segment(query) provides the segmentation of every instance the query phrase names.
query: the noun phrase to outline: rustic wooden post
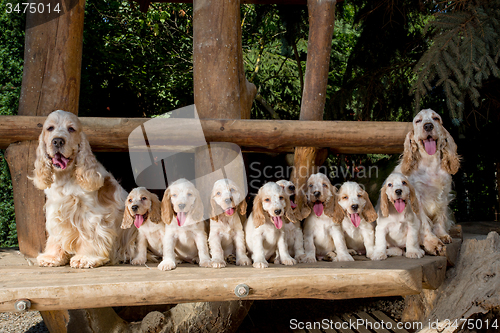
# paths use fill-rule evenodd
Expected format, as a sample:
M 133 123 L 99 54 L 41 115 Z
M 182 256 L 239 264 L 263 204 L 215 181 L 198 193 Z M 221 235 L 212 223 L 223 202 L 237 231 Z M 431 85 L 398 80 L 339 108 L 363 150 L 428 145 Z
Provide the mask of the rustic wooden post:
M 61 15 L 45 13 L 27 14 L 23 79 L 18 115 L 38 116 L 47 115 L 54 110 L 61 109 L 77 114 L 79 98 L 85 0 L 80 0 L 76 2 L 62 2 L 60 6 Z M 33 171 L 37 141 L 26 141 L 16 144 L 10 145 L 5 153 L 12 177 L 13 184 L 17 231 L 20 251 L 30 257 L 35 257 L 42 251 L 45 244 L 45 221 L 43 207 L 45 203 L 45 197 L 43 191 L 37 190 L 27 176 L 31 175 Z M 66 8 L 70 3 L 75 5 L 70 8 Z M 37 124 L 40 129 L 43 124 Z
M 25 50 L 22 87 L 19 105 L 18 115 L 42 116 L 47 115 L 54 110 L 61 109 L 77 114 L 79 101 L 85 0 L 80 0 L 75 2 L 66 1 L 60 3 L 61 15 L 54 13 L 27 13 L 27 19 L 25 39 Z M 45 198 L 44 192 L 36 189 L 31 181 L 27 178 L 33 171 L 37 141 L 33 140 L 10 145 L 5 153 L 12 177 L 16 218 L 16 224 L 20 251 L 30 257 L 36 257 L 44 248 L 46 239 L 44 210 Z M 51 332 L 65 332 L 64 325 L 65 311 L 57 311 L 45 312 L 41 311 L 42 315 Z
M 334 29 L 335 11 L 336 0 L 308 0 L 309 24 L 309 30 L 308 49 L 304 87 L 301 106 L 300 120 L 323 120 L 323 116 L 326 99 L 326 92 L 328 77 L 332 38 Z M 292 174 L 292 180 L 298 189 L 302 189 L 305 185 L 310 174 L 314 173 L 316 165 L 321 165 L 327 157 L 326 152 L 313 147 L 296 147 L 294 161 L 294 171 Z M 303 197 L 299 195 L 297 198 L 297 203 L 301 211 L 304 205 Z

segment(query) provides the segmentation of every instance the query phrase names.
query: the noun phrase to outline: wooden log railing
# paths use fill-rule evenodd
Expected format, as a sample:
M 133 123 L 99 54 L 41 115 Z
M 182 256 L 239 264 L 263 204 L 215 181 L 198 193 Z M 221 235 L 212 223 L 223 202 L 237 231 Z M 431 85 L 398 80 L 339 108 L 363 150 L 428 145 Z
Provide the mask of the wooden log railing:
M 412 127 L 412 123 L 400 122 L 321 121 L 222 119 L 200 119 L 201 124 L 207 142 L 232 142 L 251 151 L 254 148 L 272 150 L 289 150 L 297 146 L 320 147 L 330 148 L 333 153 L 357 154 L 374 153 L 402 153 L 405 136 Z M 128 137 L 132 131 L 151 119 L 147 118 L 107 118 L 81 117 L 81 121 L 85 132 L 94 151 L 119 152 L 128 151 L 129 147 Z M 37 140 L 46 117 L 40 116 L 0 116 L 0 149 L 5 149 L 9 144 L 20 141 Z M 176 131 L 184 137 L 187 137 L 191 127 L 189 124 L 199 120 L 173 119 L 165 119 L 165 124 L 155 118 L 156 126 L 159 130 L 154 132 L 156 137 L 159 141 L 163 138 L 171 144 L 182 144 L 182 142 L 172 142 L 168 140 L 176 136 Z M 162 130 L 168 126 L 169 131 Z

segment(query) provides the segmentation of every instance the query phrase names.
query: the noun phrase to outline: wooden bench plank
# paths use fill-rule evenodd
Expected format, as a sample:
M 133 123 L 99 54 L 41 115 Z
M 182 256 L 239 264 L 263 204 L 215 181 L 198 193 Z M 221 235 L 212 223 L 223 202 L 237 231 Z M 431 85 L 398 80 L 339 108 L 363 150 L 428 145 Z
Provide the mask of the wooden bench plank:
M 418 294 L 422 289 L 423 267 L 433 266 L 438 262 L 446 261 L 445 257 L 433 257 L 427 256 L 419 260 L 397 257 L 378 262 L 364 261 L 334 263 L 328 262 L 321 262 L 313 264 L 301 264 L 291 267 L 271 264 L 268 269 L 230 266 L 219 270 L 202 268 L 189 264 L 181 264 L 175 271 L 165 272 L 156 269 L 156 264 L 148 264 L 149 267 L 128 265 L 106 266 L 88 270 L 73 269 L 68 266 L 63 267 L 43 268 L 28 265 L 28 261 L 14 250 L 0 251 L 0 311 L 13 311 L 16 300 L 29 299 L 32 303 L 32 310 L 51 310 L 89 308 L 115 306 L 234 300 L 239 298 L 233 293 L 236 285 L 243 283 L 250 287 L 250 294 L 245 299 L 253 300 L 303 298 L 330 299 L 340 299 Z

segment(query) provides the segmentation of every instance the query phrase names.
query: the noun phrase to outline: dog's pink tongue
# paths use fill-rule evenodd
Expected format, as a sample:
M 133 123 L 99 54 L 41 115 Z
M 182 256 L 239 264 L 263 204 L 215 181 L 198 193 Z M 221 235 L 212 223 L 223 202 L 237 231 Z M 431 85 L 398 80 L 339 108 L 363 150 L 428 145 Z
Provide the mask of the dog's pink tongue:
M 224 212 L 228 215 L 231 216 L 234 214 L 235 210 L 234 208 L 229 208 Z
M 69 159 L 65 158 L 62 154 L 58 153 L 56 153 L 52 160 L 53 165 L 57 166 L 62 169 L 64 170 L 66 168 L 69 161 Z
M 350 214 L 350 217 L 351 221 L 355 227 L 359 227 L 361 219 L 360 218 L 359 214 L 357 213 L 352 213 L 354 214 Z
M 436 152 L 436 142 L 434 139 L 430 138 L 429 138 L 425 140 L 424 141 L 424 146 L 427 153 L 427 154 L 432 155 L 434 155 Z
M 316 202 L 313 207 L 313 209 L 315 213 L 318 217 L 322 215 L 324 208 L 323 203 L 320 202 Z
M 277 229 L 281 229 L 283 224 L 282 218 L 279 216 L 275 216 L 277 217 L 272 217 L 274 223 Z
M 142 227 L 141 226 L 144 222 L 144 216 L 139 214 L 136 214 L 135 217 L 134 225 L 138 228 Z
M 396 199 L 396 202 L 395 200 L 394 205 L 396 209 L 399 213 L 403 212 L 405 208 L 405 204 L 404 200 L 400 199 Z
M 180 212 L 178 213 L 177 214 L 177 221 L 179 226 L 181 226 L 185 223 L 186 217 L 186 213 L 184 212 Z
M 294 210 L 297 206 L 297 204 L 295 202 L 291 201 L 290 202 L 292 210 L 293 208 Z

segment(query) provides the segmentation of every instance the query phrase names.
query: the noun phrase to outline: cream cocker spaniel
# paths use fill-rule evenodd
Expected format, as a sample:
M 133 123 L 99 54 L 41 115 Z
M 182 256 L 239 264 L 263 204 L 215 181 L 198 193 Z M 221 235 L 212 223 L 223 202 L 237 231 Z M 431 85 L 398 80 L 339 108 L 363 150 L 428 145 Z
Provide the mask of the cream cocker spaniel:
M 306 256 L 304 262 L 311 263 L 321 260 L 325 257 L 329 257 L 335 261 L 354 261 L 347 248 L 341 222 L 344 217 L 344 213 L 338 203 L 338 191 L 336 187 L 332 185 L 327 176 L 320 173 L 310 175 L 307 184 L 307 201 L 312 210 L 311 214 L 306 219 L 304 223 L 304 247 Z
M 176 263 L 180 260 L 197 263 L 202 267 L 212 267 L 211 261 L 208 249 L 207 238 L 203 216 L 204 212 L 204 207 L 199 192 L 191 182 L 182 178 L 171 184 L 166 190 L 162 200 L 161 213 L 163 222 L 166 223 L 163 244 L 163 261 L 157 266 L 161 270 L 171 270 L 176 268 Z
M 134 238 L 133 231 L 121 231 L 120 225 L 124 210 L 124 203 L 127 193 L 114 178 L 94 157 L 77 115 L 59 110 L 53 112 L 47 117 L 40 135 L 36 156 L 34 175 L 32 179 L 36 187 L 44 191 L 46 196 L 45 212 L 48 237 L 45 249 L 37 258 L 39 266 L 60 266 L 68 263 L 75 268 L 91 268 L 127 259 L 127 250 Z
M 141 265 L 145 264 L 147 260 L 148 248 L 155 255 L 161 257 L 163 254 L 163 244 L 165 225 L 161 219 L 160 201 L 156 195 L 150 192 L 144 187 L 139 187 L 132 190 L 127 197 L 125 204 L 125 210 L 121 227 L 123 229 L 128 229 L 133 225 L 138 229 L 136 252 L 131 262 L 132 265 Z
M 460 158 L 457 154 L 457 146 L 449 133 L 443 126 L 443 122 L 439 114 L 429 108 L 419 112 L 413 119 L 413 130 L 407 134 L 404 145 L 404 150 L 401 162 L 394 171 L 404 174 L 412 185 L 414 186 L 420 209 L 418 216 L 421 220 L 426 237 L 424 241 L 424 247 L 430 254 L 442 253 L 442 242 L 451 243 L 451 238 L 448 233 L 453 223 L 450 218 L 451 212 L 448 206 L 452 197 L 451 192 L 452 176 L 459 170 Z
M 422 258 L 425 253 L 420 247 L 421 222 L 417 215 L 420 209 L 414 188 L 409 181 L 403 174 L 397 173 L 392 173 L 386 180 L 381 190 L 378 208 L 378 213 L 379 217 L 377 221 L 376 232 L 375 250 L 371 260 L 383 260 L 390 256 L 400 256 L 404 254 L 402 249 L 406 249 L 406 257 L 411 258 Z
M 215 268 L 221 268 L 226 266 L 225 258 L 231 255 L 236 255 L 236 265 L 243 266 L 251 265 L 252 263 L 246 252 L 245 238 L 241 220 L 239 214 L 245 216 L 247 207 L 244 194 L 234 181 L 227 179 L 220 179 L 214 183 L 210 199 L 212 209 L 210 223 L 209 243 L 212 259 L 212 266 Z
M 291 257 L 288 251 L 288 247 L 286 243 L 283 218 L 288 214 L 288 218 L 293 219 L 289 200 L 286 199 L 282 187 L 273 182 L 268 182 L 260 188 L 253 202 L 253 209 L 245 225 L 245 233 L 247 248 L 251 256 L 254 268 L 268 268 L 268 260 L 276 254 L 278 254 L 280 263 L 286 265 L 292 265 L 296 264 L 296 260 Z
M 372 256 L 375 242 L 375 227 L 373 223 L 377 220 L 377 214 L 369 198 L 367 193 L 358 183 L 348 181 L 344 183 L 338 191 L 338 202 L 344 213 L 343 221 L 334 220 L 334 222 L 342 224 L 347 247 L 353 250 L 358 254 L 365 254 L 369 259 Z

